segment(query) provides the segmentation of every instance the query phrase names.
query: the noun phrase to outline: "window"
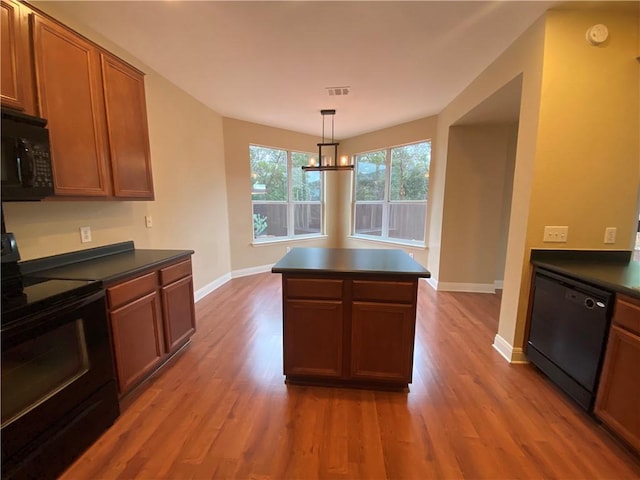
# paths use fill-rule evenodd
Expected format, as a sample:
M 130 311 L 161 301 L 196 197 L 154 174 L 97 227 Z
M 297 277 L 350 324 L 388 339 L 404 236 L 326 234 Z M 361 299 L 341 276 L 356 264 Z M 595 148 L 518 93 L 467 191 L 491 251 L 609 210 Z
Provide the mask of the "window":
M 265 242 L 282 239 L 315 236 L 322 235 L 323 215 L 322 206 L 323 192 L 321 172 L 303 172 L 301 167 L 307 164 L 309 159 L 314 154 L 297 152 L 250 145 L 250 157 L 252 188 L 253 237 L 255 242 Z
M 373 239 L 398 241 L 402 243 L 423 245 L 425 241 L 426 210 L 429 179 L 429 169 L 432 143 L 428 141 L 355 155 L 355 166 L 353 232 L 354 236 Z

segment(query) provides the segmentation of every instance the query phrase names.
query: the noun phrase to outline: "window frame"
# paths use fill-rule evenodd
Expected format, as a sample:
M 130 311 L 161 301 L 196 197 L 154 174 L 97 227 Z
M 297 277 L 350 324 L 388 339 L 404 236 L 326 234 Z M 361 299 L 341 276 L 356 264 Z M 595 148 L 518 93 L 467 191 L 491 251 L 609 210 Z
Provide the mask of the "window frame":
M 391 200 L 391 190 L 392 150 L 403 147 L 425 143 L 429 143 L 431 153 L 433 144 L 431 139 L 426 139 L 417 141 L 364 151 L 354 155 L 354 160 L 355 168 L 352 185 L 351 226 L 351 237 L 359 240 L 363 240 L 381 243 L 387 243 L 411 246 L 416 247 L 426 247 L 427 232 L 428 226 L 427 219 L 428 215 L 429 195 L 429 188 L 426 197 L 424 201 L 408 200 Z M 385 177 L 384 198 L 380 200 L 357 201 L 357 190 L 358 157 L 367 154 L 381 151 L 385 151 Z M 391 205 L 425 205 L 425 223 L 424 236 L 422 241 L 415 241 L 393 237 L 389 237 L 389 221 Z M 356 233 L 356 205 L 382 205 L 382 234 L 379 236 Z M 431 165 L 431 155 L 430 155 L 427 173 L 430 173 Z
M 297 201 L 293 199 L 293 154 L 295 153 L 314 157 L 315 153 L 258 144 L 249 143 L 249 164 L 251 172 L 251 147 L 282 151 L 286 152 L 287 162 L 287 200 L 283 201 L 273 200 L 254 200 L 252 191 L 250 192 L 251 210 L 251 231 L 252 245 L 260 245 L 297 240 L 314 239 L 325 237 L 325 185 L 324 176 L 320 174 L 320 201 L 311 200 Z M 287 235 L 270 237 L 263 239 L 255 237 L 255 232 L 253 216 L 254 212 L 254 206 L 256 203 L 262 205 L 286 205 L 287 231 Z M 307 234 L 295 234 L 295 207 L 298 205 L 320 205 L 320 232 Z

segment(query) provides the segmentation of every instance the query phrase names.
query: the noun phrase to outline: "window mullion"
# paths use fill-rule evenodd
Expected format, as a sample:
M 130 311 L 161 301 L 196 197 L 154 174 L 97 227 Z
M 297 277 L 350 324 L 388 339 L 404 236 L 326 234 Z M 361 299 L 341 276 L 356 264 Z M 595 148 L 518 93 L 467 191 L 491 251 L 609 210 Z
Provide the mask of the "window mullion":
M 287 210 L 287 233 L 289 238 L 292 238 L 294 235 L 294 229 L 293 225 L 294 219 L 294 213 L 293 190 L 293 183 L 292 160 L 292 155 L 291 151 L 287 150 L 287 176 L 288 192 L 287 203 L 288 201 Z
M 386 149 L 385 162 L 386 166 L 385 173 L 385 188 L 383 205 L 382 224 L 382 238 L 389 238 L 389 213 L 390 191 L 391 165 L 391 149 Z

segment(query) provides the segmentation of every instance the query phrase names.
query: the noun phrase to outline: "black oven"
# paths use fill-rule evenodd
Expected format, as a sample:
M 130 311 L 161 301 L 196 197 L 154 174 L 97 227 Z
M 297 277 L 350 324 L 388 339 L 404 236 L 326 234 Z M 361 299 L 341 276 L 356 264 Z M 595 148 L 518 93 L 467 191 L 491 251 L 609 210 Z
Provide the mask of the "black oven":
M 52 166 L 50 156 L 49 133 L 46 127 L 47 120 L 6 109 L 2 109 L 1 116 L 1 195 L 2 201 L 21 201 L 38 200 L 54 194 Z
M 36 478 L 41 479 L 56 478 L 115 421 L 119 414 L 119 408 L 104 291 L 99 282 L 67 280 L 39 280 L 26 278 L 21 279 L 25 285 L 21 291 L 6 292 L 3 281 L 1 344 L 1 413 L 2 479 Z

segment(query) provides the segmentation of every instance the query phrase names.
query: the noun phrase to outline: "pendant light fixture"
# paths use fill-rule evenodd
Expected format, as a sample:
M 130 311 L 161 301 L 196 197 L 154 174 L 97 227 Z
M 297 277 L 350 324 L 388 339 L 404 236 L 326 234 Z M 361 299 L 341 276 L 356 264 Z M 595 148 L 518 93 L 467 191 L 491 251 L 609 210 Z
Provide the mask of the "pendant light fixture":
M 339 143 L 334 141 L 334 118 L 336 111 L 335 109 L 321 109 L 322 121 L 322 142 L 317 144 L 318 148 L 318 159 L 310 158 L 308 166 L 302 166 L 303 171 L 330 171 L 353 170 L 355 166 L 350 163 L 348 155 L 343 155 L 338 158 L 338 147 Z M 331 116 L 331 142 L 325 142 L 325 116 Z

